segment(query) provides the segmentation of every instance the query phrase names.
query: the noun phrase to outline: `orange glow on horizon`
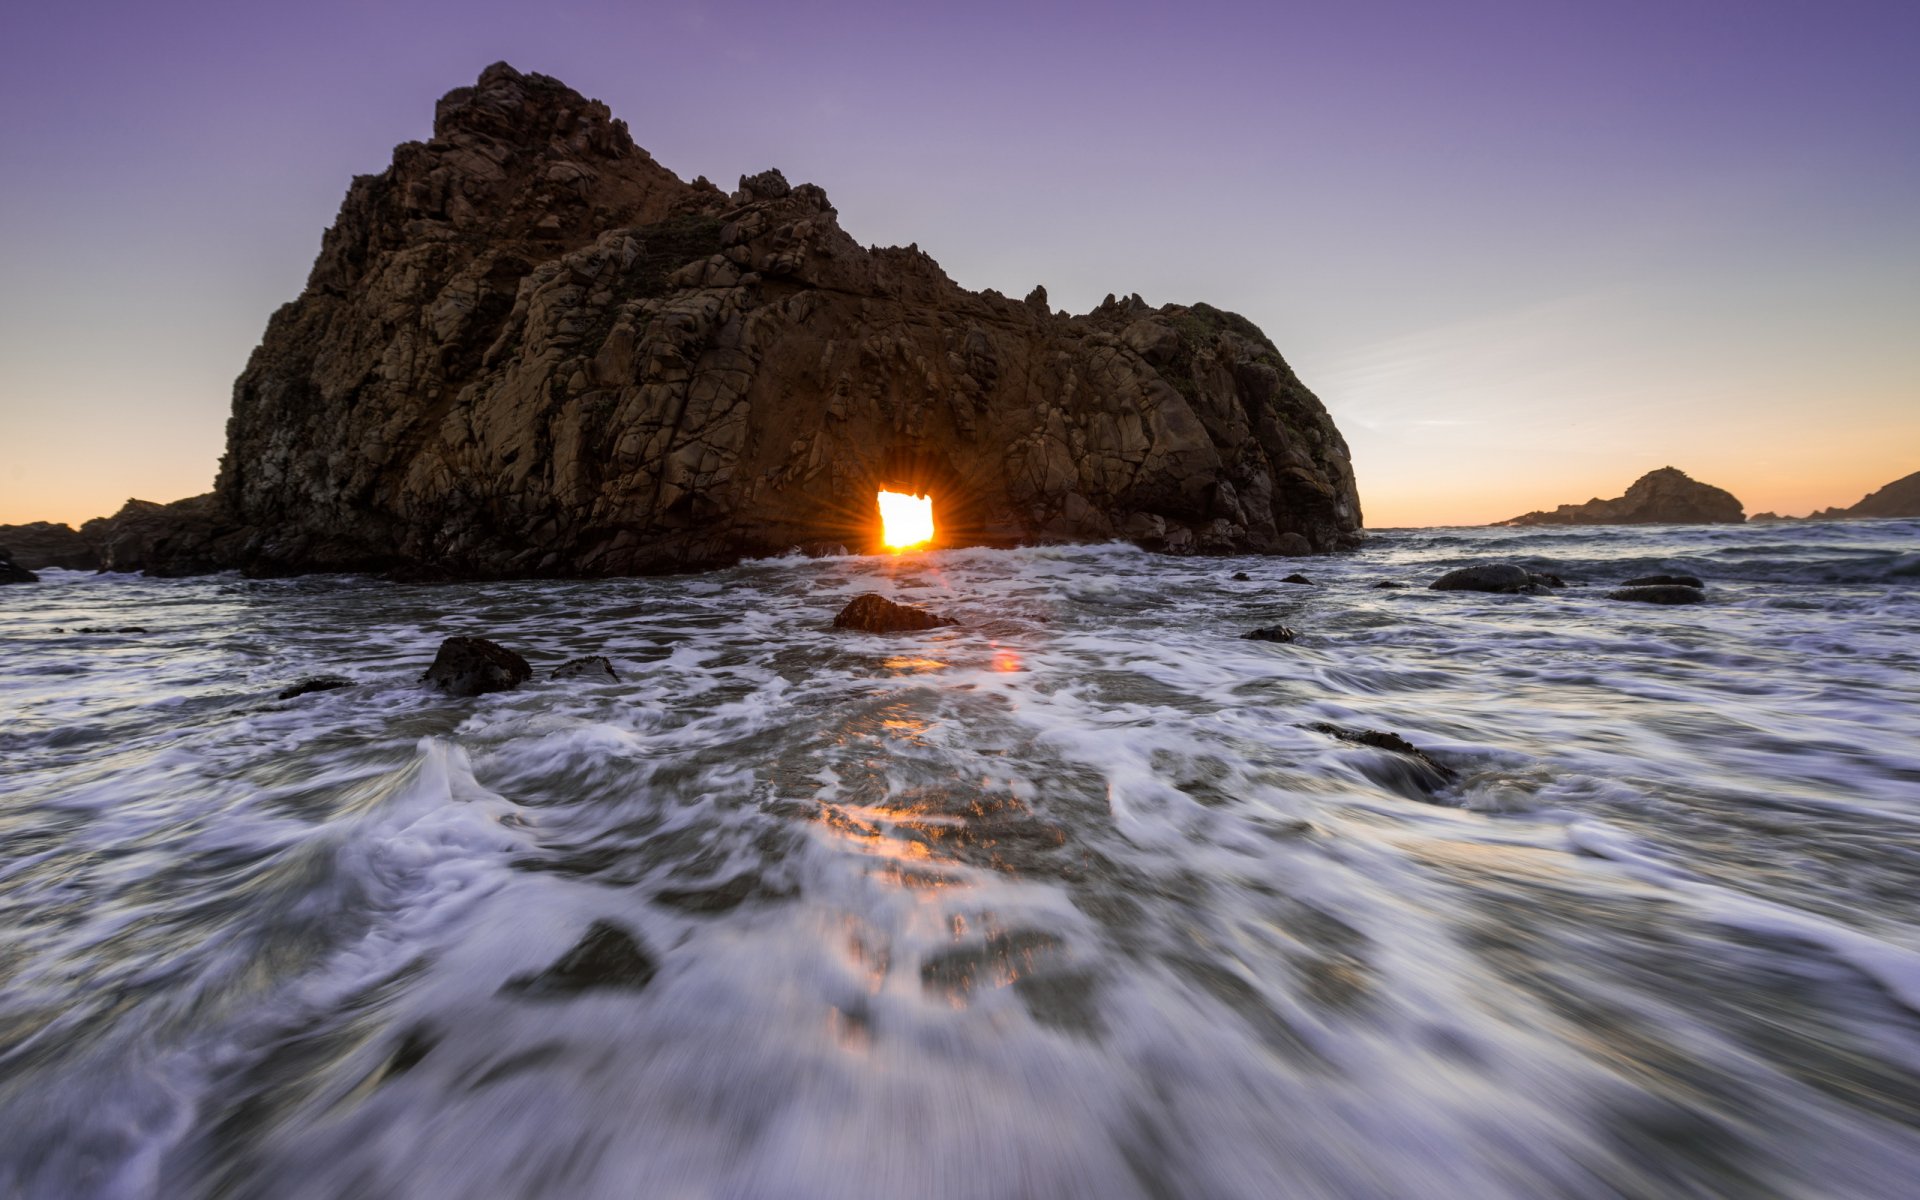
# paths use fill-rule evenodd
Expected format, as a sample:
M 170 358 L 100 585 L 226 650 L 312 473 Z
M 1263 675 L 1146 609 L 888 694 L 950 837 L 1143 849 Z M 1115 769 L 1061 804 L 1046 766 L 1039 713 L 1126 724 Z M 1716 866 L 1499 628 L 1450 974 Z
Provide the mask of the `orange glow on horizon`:
M 883 525 L 883 542 L 890 550 L 899 551 L 930 542 L 935 533 L 930 496 L 918 496 L 882 490 L 877 497 Z

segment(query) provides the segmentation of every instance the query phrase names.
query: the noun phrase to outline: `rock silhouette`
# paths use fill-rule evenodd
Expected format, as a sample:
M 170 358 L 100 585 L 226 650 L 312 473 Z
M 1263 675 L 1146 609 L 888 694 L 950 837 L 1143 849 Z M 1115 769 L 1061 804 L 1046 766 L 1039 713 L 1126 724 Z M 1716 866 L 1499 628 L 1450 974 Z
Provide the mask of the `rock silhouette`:
M 468 697 L 490 692 L 508 690 L 531 678 L 531 665 L 518 654 L 484 638 L 456 636 L 444 640 L 421 680 L 455 697 Z
M 1742 503 L 1728 491 L 1694 480 L 1676 468 L 1666 466 L 1642 476 L 1620 497 L 1611 500 L 1593 499 L 1583 504 L 1563 504 L 1551 512 L 1535 511 L 1499 523 L 1520 526 L 1665 523 L 1684 524 L 1711 523 L 1742 523 L 1745 519 Z
M 399 146 L 384 173 L 355 178 L 300 297 L 276 313 L 236 385 L 211 528 L 191 527 L 173 544 L 144 543 L 149 571 L 433 570 L 440 577 L 615 575 L 696 568 L 799 547 L 874 548 L 879 487 L 933 494 L 940 545 L 1125 539 L 1168 552 L 1318 553 L 1354 544 L 1362 521 L 1346 444 L 1323 407 L 1255 325 L 1205 304 L 1149 306 L 1137 297 L 1108 300 L 1080 317 L 1053 312 L 1039 287 L 1024 301 L 960 288 L 918 247 L 867 249 L 843 231 L 824 190 L 763 170 L 728 194 L 702 178 L 687 184 L 654 161 L 605 107 L 548 78 L 497 64 L 438 103 L 432 138 Z M 192 527 L 198 509 L 172 515 Z
M 872 592 L 857 597 L 846 605 L 834 619 L 834 627 L 877 633 L 922 631 L 958 624 L 955 620 L 913 606 L 896 603 Z

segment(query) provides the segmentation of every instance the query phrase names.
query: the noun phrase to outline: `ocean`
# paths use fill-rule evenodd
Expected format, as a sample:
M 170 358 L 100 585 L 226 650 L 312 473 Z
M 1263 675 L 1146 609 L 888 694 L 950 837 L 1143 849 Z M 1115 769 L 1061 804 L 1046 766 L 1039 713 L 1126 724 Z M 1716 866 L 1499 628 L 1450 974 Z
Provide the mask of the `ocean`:
M 1359 552 L 1323 559 L 1165 558 L 1118 545 L 761 561 L 684 578 L 415 586 L 355 578 L 153 580 L 56 571 L 0 594 L 0 1197 L 1163 1198 L 1912 1197 L 1920 1192 L 1920 521 L 1785 526 L 1379 530 Z M 453 700 L 418 682 L 443 637 L 488 636 L 528 657 L 537 675 L 514 691 Z M 868 590 L 951 614 L 959 627 L 897 636 L 833 630 L 835 611 Z M 1427 591 L 1442 570 L 1494 559 L 1559 573 L 1570 586 L 1542 597 Z M 1707 603 L 1661 608 L 1606 599 L 1611 584 L 1654 571 L 1702 576 Z M 1317 726 L 1398 733 L 1442 768 L 1335 735 Z M 604 653 L 620 678 L 549 678 L 558 663 Z M 282 688 L 320 674 L 349 685 L 282 701 Z M 1275 622 L 1299 631 L 1288 645 L 1241 639 Z

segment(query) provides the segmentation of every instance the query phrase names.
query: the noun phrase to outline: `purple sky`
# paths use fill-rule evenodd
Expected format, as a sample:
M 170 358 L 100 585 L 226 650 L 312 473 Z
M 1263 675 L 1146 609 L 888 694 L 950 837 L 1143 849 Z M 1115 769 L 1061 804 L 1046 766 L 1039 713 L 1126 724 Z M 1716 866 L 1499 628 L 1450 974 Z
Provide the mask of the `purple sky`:
M 555 76 L 610 105 L 664 165 L 724 183 L 771 165 L 827 188 L 853 236 L 874 244 L 917 242 L 964 285 L 1020 295 L 1041 281 L 1057 306 L 1084 312 L 1109 291 L 1236 309 L 1265 328 L 1350 437 L 1370 525 L 1487 520 L 1621 489 L 1643 471 L 1670 463 L 1735 491 L 1753 511 L 1843 504 L 1920 465 L 1920 3 L 1739 2 L 995 5 L 610 3 L 86 4 L 8 5 L 0 35 L 0 521 L 100 515 L 130 495 L 167 501 L 210 486 L 234 379 L 273 308 L 295 296 L 352 174 L 383 170 L 393 144 L 429 133 L 434 100 L 498 59 Z

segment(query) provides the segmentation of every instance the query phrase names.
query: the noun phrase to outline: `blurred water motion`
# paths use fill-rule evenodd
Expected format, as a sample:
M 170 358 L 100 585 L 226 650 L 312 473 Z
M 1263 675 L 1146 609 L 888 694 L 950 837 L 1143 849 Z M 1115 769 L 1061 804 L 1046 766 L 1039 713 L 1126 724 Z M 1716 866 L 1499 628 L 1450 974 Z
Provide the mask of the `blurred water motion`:
M 1118 547 L 927 553 L 908 579 L 891 557 L 764 561 L 697 578 L 403 588 L 355 579 L 151 581 L 60 573 L 6 595 L 0 834 L 0 1196 L 549 1197 L 1903 1197 L 1920 1177 L 1920 791 L 1920 524 L 1888 522 L 1804 528 L 1396 532 L 1312 569 L 1322 588 L 1282 587 L 1287 560 L 1176 560 Z M 454 702 L 415 683 L 440 637 L 481 632 L 529 655 L 539 674 L 517 691 Z M 1558 570 L 1577 585 L 1550 599 L 1372 589 L 1494 556 Z M 895 638 L 835 633 L 827 622 L 850 596 L 875 589 L 954 613 L 963 627 Z M 1685 611 L 1609 603 L 1600 584 L 1660 569 L 1705 576 L 1711 602 Z M 1395 731 L 1458 774 L 1435 793 L 1412 787 L 1392 752 L 1319 733 L 1311 725 Z M 620 682 L 547 679 L 570 656 L 609 655 Z M 324 672 L 353 685 L 280 703 L 286 683 Z M 1302 632 L 1292 645 L 1241 641 L 1239 633 L 1280 621 Z

